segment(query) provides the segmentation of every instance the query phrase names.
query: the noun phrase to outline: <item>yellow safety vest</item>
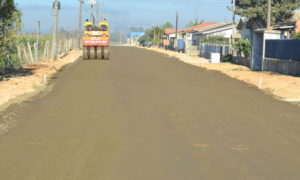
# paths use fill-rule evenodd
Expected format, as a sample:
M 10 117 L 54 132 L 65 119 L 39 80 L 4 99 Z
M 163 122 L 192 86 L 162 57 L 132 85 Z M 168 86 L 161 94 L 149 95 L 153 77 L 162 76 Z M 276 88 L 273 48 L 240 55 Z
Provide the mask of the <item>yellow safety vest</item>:
M 108 25 L 107 21 L 103 21 L 101 22 L 100 22 L 99 26 L 104 25 L 108 26 Z
M 90 25 L 94 25 L 89 21 L 88 21 L 86 22 L 85 22 L 84 26 L 86 27 Z

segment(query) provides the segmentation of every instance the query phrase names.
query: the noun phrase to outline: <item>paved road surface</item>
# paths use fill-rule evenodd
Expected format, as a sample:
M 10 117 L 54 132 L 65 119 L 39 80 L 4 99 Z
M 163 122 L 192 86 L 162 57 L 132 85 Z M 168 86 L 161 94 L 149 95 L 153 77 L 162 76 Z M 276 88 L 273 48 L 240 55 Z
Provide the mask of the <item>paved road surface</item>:
M 12 107 L 0 118 L 8 118 L 16 124 L 10 131 L 0 137 L 0 180 L 36 180 L 76 179 L 83 180 L 270 180 L 300 180 L 300 108 L 275 100 L 252 87 L 218 73 L 205 70 L 188 65 L 156 53 L 145 50 L 125 47 L 113 47 L 111 61 L 80 61 L 70 66 L 55 78 L 53 90 L 48 94 Z

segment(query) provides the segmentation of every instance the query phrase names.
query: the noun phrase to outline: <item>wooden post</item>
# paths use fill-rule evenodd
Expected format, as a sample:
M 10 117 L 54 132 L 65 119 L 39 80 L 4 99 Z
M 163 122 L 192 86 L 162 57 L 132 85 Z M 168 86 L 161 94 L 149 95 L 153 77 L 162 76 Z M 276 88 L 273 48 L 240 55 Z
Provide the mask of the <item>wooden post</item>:
M 48 41 L 46 41 L 44 47 L 44 54 L 43 58 L 46 59 L 47 59 L 47 45 Z
M 32 52 L 31 46 L 29 42 L 27 42 L 27 46 L 29 54 L 31 64 L 32 62 L 33 64 L 34 60 Z
M 35 62 L 37 62 L 38 64 L 39 58 L 39 41 L 40 27 L 40 21 L 38 21 L 37 30 L 36 36 L 37 36 L 36 40 L 35 55 Z
M 69 47 L 68 51 L 71 51 L 73 48 L 72 49 L 73 39 L 70 39 L 69 42 Z
M 64 52 L 65 50 L 64 54 L 66 54 L 68 51 L 68 42 L 67 38 L 64 42 Z
M 17 46 L 17 52 L 19 60 L 23 66 L 22 60 L 23 62 L 21 55 L 21 50 L 20 46 Z
M 29 60 L 30 62 L 28 55 L 28 54 L 25 47 L 22 48 L 25 58 L 25 62 L 26 60 L 25 64 L 29 64 Z
M 34 61 L 37 65 L 38 61 L 38 57 L 37 59 L 38 54 L 37 56 L 38 47 L 37 43 L 34 43 L 34 48 L 35 56 Z
M 62 43 L 60 39 L 58 47 L 58 56 L 61 52 L 61 43 Z
M 49 58 L 50 54 L 50 43 L 51 45 L 50 41 L 48 41 L 47 48 L 47 55 L 46 59 L 49 59 L 50 57 Z

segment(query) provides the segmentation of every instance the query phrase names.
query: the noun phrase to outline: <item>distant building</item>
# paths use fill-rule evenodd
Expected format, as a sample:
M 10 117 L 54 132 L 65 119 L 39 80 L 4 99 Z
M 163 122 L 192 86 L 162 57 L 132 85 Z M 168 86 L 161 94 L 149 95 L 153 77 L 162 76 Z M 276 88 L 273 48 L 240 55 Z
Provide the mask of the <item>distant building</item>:
M 129 44 L 133 44 L 132 45 L 137 43 L 138 39 L 144 35 L 146 33 L 144 32 L 130 32 L 130 40 Z

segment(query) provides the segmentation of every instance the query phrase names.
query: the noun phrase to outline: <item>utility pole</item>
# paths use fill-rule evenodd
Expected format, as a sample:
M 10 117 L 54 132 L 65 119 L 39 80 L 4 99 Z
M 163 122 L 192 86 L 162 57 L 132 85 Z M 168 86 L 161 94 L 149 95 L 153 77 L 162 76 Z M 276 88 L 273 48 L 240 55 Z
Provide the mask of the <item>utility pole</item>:
M 236 0 L 232 0 L 233 4 L 232 11 L 233 9 L 233 23 L 235 23 L 235 16 L 236 4 Z
M 177 39 L 178 35 L 178 28 L 179 14 L 177 10 L 176 15 L 176 34 L 175 38 Z
M 268 29 L 271 25 L 271 0 L 268 0 L 268 8 L 267 21 L 267 27 Z
M 233 5 L 232 8 L 233 12 L 232 27 L 232 35 L 230 40 L 232 44 L 234 41 L 234 37 L 233 37 L 235 33 L 235 16 L 236 4 L 236 0 L 232 0 Z
M 119 39 L 121 45 L 122 43 L 122 33 L 120 29 L 119 34 Z
M 53 62 L 56 58 L 57 54 L 57 37 L 58 25 L 58 21 L 59 7 L 60 9 L 59 5 L 59 1 L 58 0 L 54 0 L 53 7 L 53 20 L 52 37 L 52 47 L 51 58 Z
M 95 20 L 94 11 L 94 7 L 96 4 L 96 0 L 90 0 L 89 3 L 90 3 L 91 11 L 91 21 L 93 24 L 94 26 L 95 24 Z
M 81 34 L 82 28 L 82 14 L 83 4 L 83 0 L 80 0 L 79 16 L 78 25 L 78 40 L 77 47 L 79 51 L 81 47 L 81 40 L 82 32 Z
M 40 28 L 40 22 L 39 20 L 37 26 L 37 31 L 36 36 L 37 36 L 36 40 L 36 44 L 35 59 L 37 63 L 39 59 L 39 42 Z
M 104 6 L 104 4 L 101 4 L 97 2 L 95 2 L 94 6 L 96 6 L 96 17 L 98 18 L 95 18 L 98 23 L 101 21 L 102 21 L 102 17 L 99 16 L 101 16 L 100 9 L 100 8 Z
M 154 30 L 153 35 L 153 39 L 155 43 L 156 35 L 156 31 L 155 24 L 155 20 L 153 23 L 153 32 Z
M 100 9 L 98 5 L 97 4 L 96 13 L 96 18 L 97 16 L 96 20 L 99 24 L 100 20 L 101 22 L 100 17 Z

